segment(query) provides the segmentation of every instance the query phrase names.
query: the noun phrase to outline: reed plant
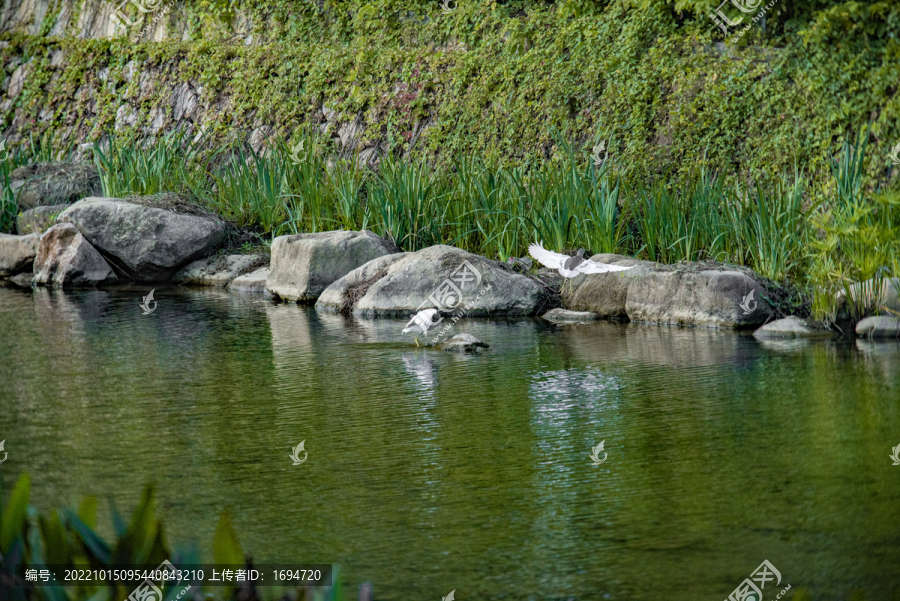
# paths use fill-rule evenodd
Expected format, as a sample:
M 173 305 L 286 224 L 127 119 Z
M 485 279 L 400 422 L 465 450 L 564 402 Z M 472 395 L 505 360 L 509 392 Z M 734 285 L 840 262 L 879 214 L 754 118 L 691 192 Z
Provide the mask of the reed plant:
M 353 230 L 360 230 L 369 228 L 372 217 L 363 200 L 366 179 L 366 171 L 359 163 L 358 156 L 350 160 L 343 160 L 337 163 L 328 173 L 327 185 L 333 191 L 335 220 L 335 225 L 344 229 Z
M 274 163 L 284 164 L 285 174 L 282 194 L 290 215 L 289 224 L 291 233 L 328 231 L 340 227 L 335 215 L 336 209 L 334 205 L 335 191 L 330 181 L 325 160 L 318 148 L 317 138 L 304 131 L 299 142 L 303 149 L 295 145 L 289 160 L 285 155 L 286 146 L 275 143 L 267 155 L 269 160 Z M 273 228 L 264 227 L 267 232 Z M 339 169 L 344 170 L 343 164 Z
M 862 186 L 868 136 L 868 131 L 859 133 L 854 141 L 845 141 L 840 152 L 831 164 L 833 186 L 828 201 L 811 214 L 810 223 L 820 234 L 810 242 L 814 255 L 810 277 L 817 284 L 814 290 L 812 308 L 815 316 L 829 320 L 837 320 L 841 309 L 854 321 L 874 313 L 890 312 L 878 302 L 887 286 L 897 286 L 889 277 L 900 276 L 900 190 L 883 188 L 867 192 Z
M 129 140 L 123 140 L 111 133 L 106 144 L 95 144 L 93 150 L 94 162 L 99 172 L 104 195 L 111 197 L 126 197 L 131 195 L 148 196 L 163 193 L 185 193 L 207 195 L 210 184 L 203 167 L 208 160 L 218 154 L 221 150 L 204 150 L 203 138 L 191 139 L 183 131 L 174 131 L 164 135 L 154 143 L 137 144 Z
M 808 260 L 810 230 L 803 208 L 805 184 L 802 177 L 796 173 L 792 184 L 788 185 L 785 178 L 754 186 L 752 193 L 747 194 L 741 229 L 742 237 L 750 256 L 745 262 L 763 276 L 780 282 L 789 276 L 798 277 Z M 812 204 L 807 210 L 814 210 L 816 205 Z
M 230 161 L 212 175 L 215 186 L 215 192 L 208 201 L 212 208 L 219 212 L 239 226 L 258 226 L 265 232 L 277 232 L 289 217 L 289 210 L 286 200 L 287 194 L 287 180 L 290 168 L 284 155 L 274 152 L 263 154 L 239 146 L 233 149 Z
M 442 243 L 444 225 L 446 221 L 449 192 L 443 181 L 424 163 L 410 163 L 388 156 L 381 163 L 380 173 L 375 177 L 368 189 L 367 203 L 371 206 L 376 231 L 394 241 L 402 250 L 411 251 Z
M 14 231 L 16 226 L 16 220 L 18 213 L 18 205 L 17 194 L 11 187 L 10 173 L 14 168 L 11 156 L 7 160 L 0 163 L 0 193 L 0 233 L 10 233 Z

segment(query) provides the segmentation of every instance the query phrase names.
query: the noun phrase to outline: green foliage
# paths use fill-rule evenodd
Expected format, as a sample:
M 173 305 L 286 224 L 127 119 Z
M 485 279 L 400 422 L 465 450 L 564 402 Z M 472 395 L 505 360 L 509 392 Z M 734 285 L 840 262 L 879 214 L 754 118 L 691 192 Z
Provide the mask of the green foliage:
M 884 152 L 900 138 L 900 107 L 895 100 L 900 71 L 900 8 L 887 0 L 867 3 L 814 0 L 778 3 L 767 17 L 765 30 L 757 23 L 745 37 L 719 52 L 712 45 L 722 34 L 709 18 L 708 2 L 654 0 L 460 2 L 446 15 L 437 1 L 361 0 L 322 0 L 317 2 L 212 0 L 186 5 L 176 21 L 187 24 L 186 41 L 133 45 L 124 40 L 68 40 L 12 36 L 0 55 L 10 70 L 18 59 L 33 58 L 25 88 L 5 116 L 7 126 L 17 117 L 18 133 L 61 131 L 71 149 L 76 135 L 98 138 L 114 123 L 118 107 L 127 102 L 137 113 L 136 133 L 152 122 L 151 110 L 169 105 L 171 87 L 189 79 L 203 86 L 203 102 L 227 99 L 228 110 L 206 116 L 211 135 L 220 144 L 227 128 L 261 122 L 272 124 L 287 138 L 303 123 L 320 123 L 322 106 L 335 110 L 341 124 L 359 117 L 366 126 L 359 142 L 379 145 L 397 156 L 426 157 L 439 173 L 449 170 L 458 156 L 479 156 L 492 165 L 535 167 L 566 154 L 553 141 L 554 128 L 580 148 L 592 138 L 616 136 L 609 148 L 619 174 L 630 182 L 668 175 L 676 181 L 701 168 L 724 175 L 727 182 L 744 181 L 750 172 L 774 176 L 799 164 L 815 183 L 827 180 L 829 159 L 844 136 L 871 118 L 876 160 L 867 167 L 865 186 L 894 177 Z M 254 24 L 252 46 L 222 42 L 245 16 Z M 150 88 L 125 75 L 125 66 L 132 60 L 158 82 Z M 61 48 L 65 61 L 56 69 L 43 58 Z M 80 99 L 87 93 L 95 100 L 96 116 Z M 104 81 L 97 74 L 102 67 L 110 68 Z M 74 132 L 64 119 L 78 120 Z
M 15 231 L 16 219 L 18 212 L 18 204 L 15 192 L 10 188 L 10 177 L 11 167 L 5 160 L 0 166 L 0 233 L 11 233 Z
M 441 229 L 446 220 L 446 203 L 441 202 L 446 195 L 438 179 L 424 163 L 414 164 L 388 157 L 383 163 L 374 185 L 369 188 L 368 203 L 372 208 L 373 218 L 377 220 L 377 229 L 405 250 L 418 250 L 441 242 Z
M 163 136 L 158 143 L 140 145 L 132 139 L 121 140 L 115 135 L 108 136 L 108 145 L 105 150 L 99 145 L 94 146 L 94 162 L 99 172 L 104 195 L 112 197 L 125 197 L 131 195 L 146 196 L 168 192 L 177 193 L 196 193 L 204 190 L 209 186 L 202 168 L 205 159 L 216 153 L 201 151 L 202 138 L 196 141 L 188 139 L 182 132 L 172 132 Z
M 882 286 L 883 277 L 900 275 L 900 191 L 885 188 L 873 193 L 867 193 L 863 185 L 868 135 L 860 135 L 853 143 L 845 142 L 837 158 L 832 160 L 833 188 L 831 200 L 812 216 L 812 225 L 821 233 L 812 243 L 815 256 L 810 275 L 818 283 L 813 300 L 813 311 L 816 316 L 833 320 L 837 317 L 839 292 L 848 302 L 847 311 L 857 320 L 880 309 L 876 303 L 871 302 Z M 854 293 L 850 287 L 855 282 L 868 282 L 868 290 Z
M 272 231 L 286 219 L 287 215 L 284 196 L 285 182 L 288 169 L 286 157 L 272 153 L 262 156 L 250 150 L 249 156 L 245 154 L 243 148 L 237 147 L 228 165 L 213 177 L 216 190 L 211 204 L 239 225 L 246 226 L 259 225 L 266 232 Z
M 877 305 L 871 302 L 876 291 L 881 289 L 883 277 L 900 275 L 900 192 L 882 192 L 869 197 L 860 198 L 846 204 L 838 203 L 816 214 L 812 223 L 823 233 L 813 244 L 815 255 L 811 276 L 818 284 L 813 300 L 813 310 L 816 315 L 834 320 L 838 307 L 836 301 L 839 293 L 851 301 L 848 311 L 856 320 L 879 310 Z M 862 282 L 873 280 L 863 294 L 851 293 L 850 286 L 855 282 Z
M 154 487 L 147 486 L 127 526 L 111 504 L 111 511 L 116 539 L 110 545 L 96 531 L 97 500 L 92 496 L 82 500 L 77 513 L 69 509 L 55 510 L 40 515 L 29 504 L 30 480 L 28 474 L 21 474 L 6 503 L 0 498 L 0 573 L 9 575 L 16 566 L 41 568 L 48 565 L 65 566 L 102 570 L 125 565 L 155 568 L 165 560 L 178 564 L 201 564 L 199 554 L 190 549 L 172 551 L 165 541 L 162 521 L 155 516 Z M 47 601 L 109 601 L 126 598 L 136 584 L 122 581 L 86 581 L 77 587 L 6 587 L 0 582 L 0 594 L 11 593 L 16 601 L 43 599 Z M 250 560 L 243 553 L 227 509 L 222 511 L 212 545 L 212 560 L 218 564 L 243 565 Z M 344 601 L 339 573 L 335 565 L 333 585 L 320 592 L 330 601 Z M 170 583 L 162 587 L 164 599 L 171 601 L 184 589 L 184 584 Z M 233 599 L 240 598 L 237 588 L 232 590 L 215 588 L 215 596 L 207 593 L 208 598 Z M 262 598 L 271 599 L 284 592 L 267 588 Z
M 9 500 L 0 514 L 0 554 L 9 554 L 14 543 L 22 544 L 24 540 L 24 527 L 30 489 L 30 480 L 27 474 L 22 474 L 17 481 Z
M 240 564 L 244 562 L 245 557 L 240 545 L 237 535 L 234 529 L 230 512 L 226 509 L 221 513 L 214 537 L 213 542 L 213 558 L 215 563 L 220 564 Z

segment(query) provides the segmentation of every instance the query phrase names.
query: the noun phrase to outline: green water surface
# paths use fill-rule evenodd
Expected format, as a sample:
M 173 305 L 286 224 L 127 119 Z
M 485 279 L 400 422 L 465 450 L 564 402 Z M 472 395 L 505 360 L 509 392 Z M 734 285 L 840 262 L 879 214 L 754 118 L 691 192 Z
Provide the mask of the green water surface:
M 900 466 L 892 466 L 890 449 L 900 443 L 900 342 L 759 342 L 744 332 L 612 323 L 558 326 L 532 319 L 459 321 L 454 328 L 491 344 L 477 357 L 417 348 L 399 320 L 358 320 L 226 291 L 168 288 L 156 290 L 157 310 L 144 316 L 138 305 L 145 290 L 59 292 L 0 289 L 0 433 L 10 456 L 0 469 L 5 494 L 23 470 L 32 476 L 32 502 L 42 512 L 96 494 L 130 515 L 146 483 L 155 481 L 171 547 L 193 543 L 208 553 L 220 511 L 229 507 L 243 547 L 260 563 L 338 563 L 348 591 L 369 580 L 378 600 L 438 600 L 454 589 L 457 601 L 515 599 L 722 600 L 765 559 L 782 573 L 782 583 L 764 589 L 768 601 L 788 584 L 818 600 L 897 599 L 900 594 Z M 303 440 L 309 459 L 295 467 L 289 452 Z M 112 535 L 107 503 L 100 502 L 100 532 Z M 606 461 L 596 466 L 588 453 L 604 440 Z

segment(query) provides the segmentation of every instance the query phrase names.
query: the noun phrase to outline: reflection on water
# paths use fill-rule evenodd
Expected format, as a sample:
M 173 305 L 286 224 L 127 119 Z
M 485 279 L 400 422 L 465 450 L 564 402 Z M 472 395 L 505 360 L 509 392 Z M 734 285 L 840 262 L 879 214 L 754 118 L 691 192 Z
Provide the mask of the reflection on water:
M 424 352 L 417 356 L 412 353 L 404 353 L 401 357 L 406 371 L 416 379 L 423 395 L 429 398 L 433 397 L 434 390 L 436 379 L 436 366 L 433 360 L 429 359 Z
M 32 474 L 34 504 L 45 510 L 95 494 L 130 512 L 146 482 L 156 481 L 171 543 L 209 549 L 219 511 L 230 507 L 242 543 L 258 562 L 339 562 L 350 589 L 371 580 L 377 599 L 439 598 L 455 588 L 460 599 L 722 599 L 766 558 L 795 589 L 806 588 L 814 599 L 887 599 L 900 590 L 900 472 L 887 455 L 900 441 L 900 342 L 758 342 L 746 334 L 703 329 L 603 323 L 556 327 L 536 320 L 461 320 L 451 333 L 468 332 L 492 345 L 486 352 L 469 356 L 416 347 L 401 331 L 406 320 L 360 320 L 222 290 L 157 289 L 158 309 L 146 317 L 138 306 L 144 291 L 0 291 L 0 433 L 10 457 L 0 470 L 6 492 L 21 470 Z M 303 439 L 308 461 L 294 467 L 288 454 Z M 609 460 L 594 466 L 588 454 L 603 439 Z M 110 536 L 109 516 L 101 502 L 100 531 Z

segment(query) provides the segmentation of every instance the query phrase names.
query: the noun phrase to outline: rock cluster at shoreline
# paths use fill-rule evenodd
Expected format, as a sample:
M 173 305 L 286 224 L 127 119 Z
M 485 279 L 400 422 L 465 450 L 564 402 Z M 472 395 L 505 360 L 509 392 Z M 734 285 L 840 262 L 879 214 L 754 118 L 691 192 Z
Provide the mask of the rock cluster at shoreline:
M 629 267 L 627 271 L 582 275 L 563 282 L 558 274 L 535 272 L 529 260 L 513 259 L 504 264 L 451 246 L 437 245 L 414 252 L 399 252 L 393 242 L 368 231 L 335 231 L 275 237 L 270 261 L 265 255 L 225 255 L 219 250 L 226 238 L 226 224 L 217 216 L 200 212 L 180 211 L 150 199 L 86 197 L 71 204 L 55 204 L 62 196 L 60 176 L 78 182 L 82 192 L 93 191 L 94 179 L 87 173 L 69 174 L 58 166 L 48 171 L 47 183 L 27 183 L 32 189 L 51 191 L 19 216 L 20 235 L 0 234 L 0 277 L 20 286 L 89 287 L 131 282 L 228 287 L 233 292 L 264 294 L 276 300 L 314 304 L 318 310 L 367 317 L 406 317 L 420 309 L 434 307 L 458 317 L 538 316 L 557 324 L 584 324 L 600 320 L 626 321 L 736 329 L 756 328 L 757 339 L 789 338 L 826 339 L 836 336 L 830 328 L 792 316 L 777 320 L 765 286 L 744 271 L 698 264 L 666 265 L 613 254 L 594 254 L 593 261 Z M 850 288 L 851 300 L 891 311 L 900 310 L 896 287 L 900 282 L 886 280 L 876 295 L 867 282 Z M 899 338 L 900 320 L 895 314 L 869 317 L 856 324 L 855 332 L 859 337 Z

